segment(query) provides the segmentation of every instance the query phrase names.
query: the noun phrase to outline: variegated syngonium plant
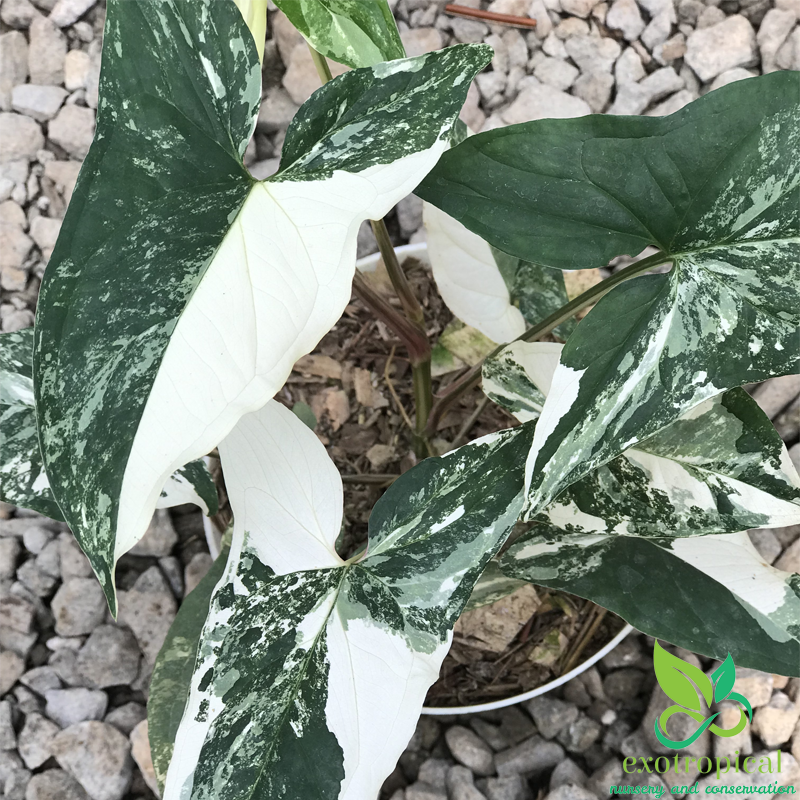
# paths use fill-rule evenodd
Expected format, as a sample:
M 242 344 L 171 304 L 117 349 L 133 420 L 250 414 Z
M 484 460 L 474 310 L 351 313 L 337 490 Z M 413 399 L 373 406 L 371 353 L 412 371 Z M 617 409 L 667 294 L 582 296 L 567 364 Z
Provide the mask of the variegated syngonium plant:
M 744 530 L 800 523 L 800 480 L 777 433 L 741 385 L 798 370 L 800 306 L 800 74 L 777 74 L 729 85 L 667 118 L 545 120 L 461 138 L 455 122 L 471 81 L 492 56 L 487 46 L 463 45 L 408 59 L 386 0 L 275 0 L 311 46 L 323 76 L 326 55 L 353 69 L 322 87 L 302 106 L 287 133 L 277 175 L 255 182 L 242 163 L 259 109 L 265 0 L 108 0 L 96 133 L 43 281 L 34 330 L 0 336 L 0 498 L 66 520 L 80 541 L 115 611 L 114 564 L 143 535 L 155 507 L 191 501 L 214 514 L 218 498 L 202 457 L 218 446 L 235 523 L 228 546 L 199 587 L 186 598 L 156 664 L 148 707 L 153 760 L 165 800 L 372 800 L 406 744 L 449 645 L 453 625 L 485 569 L 493 586 L 528 581 L 571 592 L 607 607 L 652 635 L 739 664 L 791 675 L 800 673 L 800 578 L 763 563 Z M 374 507 L 366 548 L 345 562 L 335 550 L 343 514 L 342 481 L 319 438 L 273 398 L 298 358 L 312 350 L 350 300 L 359 223 L 380 217 L 421 182 L 434 276 L 453 311 L 497 343 L 552 332 L 567 344 L 515 341 L 492 355 L 483 365 L 483 391 L 521 423 L 421 463 L 398 479 Z M 566 274 L 648 247 L 659 251 L 568 302 Z M 495 558 L 521 515 L 532 524 L 528 532 Z M 606 294 L 579 325 L 569 317 Z M 634 276 L 668 262 L 670 273 Z

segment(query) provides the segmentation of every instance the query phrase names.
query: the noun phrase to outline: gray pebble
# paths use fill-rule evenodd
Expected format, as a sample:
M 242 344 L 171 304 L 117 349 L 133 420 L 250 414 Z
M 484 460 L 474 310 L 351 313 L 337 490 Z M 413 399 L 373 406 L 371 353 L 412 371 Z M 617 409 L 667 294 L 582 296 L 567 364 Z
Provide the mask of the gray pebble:
M 476 734 L 472 730 L 456 724 L 445 732 L 445 739 L 449 748 L 455 759 L 478 775 L 491 775 L 495 772 L 494 756 L 490 747 Z

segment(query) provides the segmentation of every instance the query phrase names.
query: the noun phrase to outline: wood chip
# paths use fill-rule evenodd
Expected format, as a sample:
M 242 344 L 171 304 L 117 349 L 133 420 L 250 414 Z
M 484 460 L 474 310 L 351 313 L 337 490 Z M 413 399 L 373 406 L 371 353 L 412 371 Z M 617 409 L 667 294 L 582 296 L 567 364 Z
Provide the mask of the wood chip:
M 353 375 L 353 380 L 356 398 L 357 402 L 366 407 L 373 407 L 374 401 L 371 374 L 369 370 L 359 368 L 355 368 Z
M 303 374 L 338 380 L 342 378 L 342 365 L 331 357 L 323 355 L 314 354 L 310 354 L 299 359 L 294 366 L 293 371 Z

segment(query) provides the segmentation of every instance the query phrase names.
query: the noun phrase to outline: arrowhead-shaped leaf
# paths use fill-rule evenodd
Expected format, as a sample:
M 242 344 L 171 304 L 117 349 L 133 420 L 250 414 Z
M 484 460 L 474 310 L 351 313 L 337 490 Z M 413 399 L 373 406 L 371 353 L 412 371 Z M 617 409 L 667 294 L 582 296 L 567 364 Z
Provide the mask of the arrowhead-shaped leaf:
M 714 684 L 714 698 L 715 702 L 720 702 L 729 696 L 732 690 L 736 680 L 735 665 L 730 653 L 728 655 L 719 667 L 713 672 L 711 677 Z
M 424 203 L 423 210 L 430 262 L 437 287 L 445 303 L 458 318 L 495 342 L 504 343 L 516 339 L 529 327 L 539 322 L 568 302 L 563 273 L 559 270 L 545 268 L 508 255 L 494 248 L 460 222 L 429 203 Z M 576 323 L 569 321 L 556 328 L 555 334 L 567 338 L 574 329 Z
M 745 528 L 778 527 L 800 523 L 800 478 L 778 433 L 754 400 L 743 389 L 734 389 L 703 402 L 652 437 L 643 441 L 569 486 L 535 518 L 573 533 L 601 531 L 634 535 L 691 536 L 700 534 L 737 532 Z M 562 346 L 555 344 L 514 342 L 485 363 L 483 387 L 488 396 L 524 422 L 537 417 L 546 394 L 550 396 Z
M 114 609 L 113 564 L 142 536 L 166 480 L 175 469 L 213 449 L 243 414 L 261 406 L 280 388 L 297 358 L 310 351 L 339 317 L 350 297 L 358 225 L 366 218 L 379 218 L 413 188 L 449 145 L 449 133 L 473 76 L 489 58 L 489 48 L 468 45 L 348 73 L 323 86 L 301 109 L 287 132 L 280 172 L 267 182 L 254 182 L 240 160 L 254 127 L 260 98 L 261 72 L 252 36 L 232 0 L 110 0 L 106 24 L 96 136 L 84 165 L 42 285 L 36 324 L 35 383 L 45 466 L 57 500 L 92 564 Z
M 654 650 L 654 667 L 657 680 L 663 690 L 672 701 L 686 708 L 701 712 L 705 711 L 698 695 L 698 689 L 706 702 L 706 706 L 710 706 L 712 702 L 712 685 L 710 679 L 697 667 L 684 661 L 663 648 L 656 639 Z
M 615 612 L 643 632 L 708 656 L 723 659 L 730 652 L 738 665 L 800 677 L 800 575 L 784 572 L 767 565 L 752 545 L 746 533 L 680 538 L 647 538 L 599 533 L 571 535 L 557 528 L 537 524 L 533 533 L 515 543 L 500 559 L 501 570 L 509 576 L 576 594 Z
M 638 277 L 612 290 L 578 327 L 564 351 L 555 384 L 559 402 L 543 412 L 529 466 L 533 511 L 549 503 L 565 486 L 666 425 L 682 413 L 725 389 L 800 369 L 800 103 L 800 73 L 784 71 L 713 91 L 675 114 L 661 118 L 586 117 L 572 120 L 544 120 L 491 131 L 468 138 L 445 156 L 417 192 L 506 252 L 547 266 L 574 269 L 603 266 L 614 256 L 640 253 L 648 244 L 658 247 L 673 266 L 669 274 Z
M 275 4 L 281 9 L 314 49 L 326 57 L 354 68 L 372 66 L 380 62 L 403 58 L 405 52 L 394 17 L 386 0 L 275 0 Z
M 441 458 L 427 459 L 393 484 L 372 512 L 367 553 L 344 563 L 333 549 L 342 518 L 342 483 L 318 438 L 291 412 L 274 402 L 245 417 L 219 447 L 236 522 L 227 569 L 213 596 L 200 643 L 189 696 L 166 781 L 165 800 L 275 800 L 285 797 L 358 800 L 375 796 L 411 736 L 428 687 L 435 681 L 450 642 L 452 627 L 481 572 L 517 520 L 522 501 L 518 459 L 526 452 L 532 432 L 525 426 L 486 437 Z

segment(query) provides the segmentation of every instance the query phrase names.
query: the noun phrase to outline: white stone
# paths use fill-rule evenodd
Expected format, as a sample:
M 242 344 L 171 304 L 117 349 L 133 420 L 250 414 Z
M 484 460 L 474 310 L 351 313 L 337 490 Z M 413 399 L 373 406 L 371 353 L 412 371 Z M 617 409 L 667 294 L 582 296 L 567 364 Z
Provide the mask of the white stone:
M 139 769 L 146 783 L 156 797 L 161 797 L 152 758 L 148 735 L 148 722 L 144 718 L 130 733 L 131 754 Z
M 578 69 L 571 64 L 560 59 L 551 58 L 547 57 L 538 64 L 534 71 L 534 75 L 541 83 L 546 84 L 564 92 L 571 87 L 580 74 Z
M 91 64 L 91 60 L 88 54 L 84 51 L 75 49 L 68 52 L 65 58 L 64 65 L 64 84 L 67 91 L 71 92 L 85 87 L 89 75 Z
M 663 43 L 669 38 L 672 31 L 672 25 L 676 22 L 674 11 L 671 7 L 651 19 L 641 36 L 641 41 L 648 50 L 652 51 L 659 45 Z
M 640 57 L 634 48 L 628 46 L 616 61 L 614 69 L 614 73 L 617 85 L 622 86 L 626 84 L 636 83 L 646 76 L 646 74 Z
M 23 159 L 34 160 L 37 152 L 44 146 L 44 137 L 38 124 L 33 120 L 26 116 L 11 112 L 0 112 L 0 162 L 8 162 Z
M 685 88 L 677 92 L 658 105 L 646 112 L 647 116 L 666 116 L 679 110 L 697 98 L 695 94 Z
M 11 31 L 0 35 L 0 111 L 9 111 L 11 107 L 11 93 L 14 86 L 25 82 L 28 72 L 28 45 L 24 34 L 18 31 Z
M 717 25 L 694 31 L 688 38 L 685 60 L 703 82 L 711 81 L 723 72 L 738 67 L 746 67 L 757 63 L 758 57 L 755 33 L 749 21 L 741 15 L 733 15 Z
M 739 67 L 726 71 L 715 78 L 710 87 L 710 90 L 714 90 L 733 82 L 756 76 L 754 71 Z
M 95 125 L 95 115 L 92 109 L 74 105 L 65 105 L 50 123 L 48 129 L 48 138 L 75 159 L 83 159 L 87 154 L 94 135 Z
M 568 58 L 569 55 L 563 41 L 556 36 L 555 32 L 551 32 L 544 41 L 542 47 L 542 51 L 548 56 L 564 60 Z
M 28 51 L 28 69 L 31 83 L 42 84 L 61 85 L 64 80 L 64 62 L 67 52 L 67 42 L 65 36 L 51 20 L 42 17 L 33 21 L 30 28 L 30 39 Z
M 621 46 L 614 39 L 589 36 L 576 36 L 566 41 L 565 46 L 569 55 L 582 72 L 606 72 L 611 73 L 614 63 L 621 53 Z
M 638 84 L 649 94 L 649 103 L 656 102 L 673 93 L 685 88 L 683 80 L 678 75 L 672 67 L 664 67 L 652 73 Z
M 62 728 L 88 720 L 100 720 L 104 717 L 108 703 L 108 696 L 102 691 L 79 687 L 77 688 L 55 689 L 45 692 L 46 705 L 45 714 Z
M 30 232 L 31 236 L 41 251 L 44 259 L 47 263 L 51 255 L 60 231 L 61 225 L 61 220 L 40 216 L 35 219 L 31 225 Z
M 761 24 L 757 36 L 757 40 L 761 56 L 762 73 L 766 74 L 777 70 L 777 53 L 788 37 L 794 26 L 796 18 L 793 11 L 774 8 L 768 11 Z
M 637 3 L 633 0 L 615 0 L 608 12 L 606 18 L 606 26 L 612 29 L 620 30 L 628 41 L 633 41 L 639 38 L 645 28 L 645 23 L 642 18 Z
M 528 13 L 530 17 L 536 20 L 537 24 L 535 31 L 538 38 L 543 39 L 550 33 L 553 27 L 552 22 L 548 13 L 548 9 L 543 0 L 532 0 Z
M 512 105 L 502 113 L 503 120 L 508 124 L 513 124 L 540 119 L 553 119 L 578 117 L 591 113 L 591 108 L 585 101 L 549 86 L 543 84 L 536 86 L 531 86 L 522 91 Z
M 599 0 L 561 0 L 561 5 L 563 9 L 567 14 L 571 14 L 585 19 L 590 15 L 593 9 Z
M 292 52 L 288 68 L 283 77 L 283 85 L 293 101 L 299 106 L 309 98 L 313 92 L 320 88 L 321 84 L 320 78 L 312 59 L 308 46 L 304 43 L 297 45 Z M 330 70 L 334 77 L 347 71 L 347 67 L 336 62 L 329 61 Z
M 594 113 L 601 113 L 608 105 L 614 84 L 614 78 L 610 73 L 602 72 L 583 73 L 573 86 L 573 94 L 587 102 Z
M 797 26 L 784 43 L 778 52 L 776 59 L 777 66 L 781 69 L 785 69 L 800 70 L 800 26 Z
M 95 4 L 96 0 L 58 0 L 50 14 L 49 19 L 55 24 L 62 28 L 73 24 Z
M 12 106 L 13 110 L 30 117 L 39 122 L 49 121 L 58 111 L 67 95 L 66 91 L 59 86 L 48 85 L 24 84 L 15 87 L 12 92 Z

